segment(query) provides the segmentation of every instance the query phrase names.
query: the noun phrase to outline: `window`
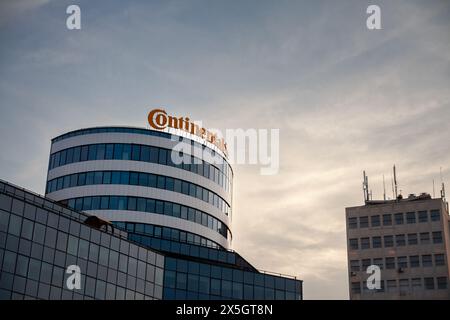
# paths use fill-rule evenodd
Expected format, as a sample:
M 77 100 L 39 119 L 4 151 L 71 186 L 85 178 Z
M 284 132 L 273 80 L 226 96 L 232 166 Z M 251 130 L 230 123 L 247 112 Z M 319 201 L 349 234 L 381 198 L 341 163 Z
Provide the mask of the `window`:
M 413 234 L 408 234 L 408 245 L 417 245 L 418 243 L 418 238 L 416 233 L 411 233 Z
M 88 158 L 89 162 L 91 160 L 96 160 L 97 146 L 97 145 L 93 144 L 95 145 L 89 145 Z
M 395 269 L 395 258 L 393 257 L 386 257 L 385 260 L 386 269 Z
M 435 265 L 437 266 L 441 266 L 445 265 L 445 258 L 444 254 L 436 254 L 434 255 L 435 261 Z
M 396 280 L 387 280 L 386 282 L 387 292 L 396 292 L 397 290 L 397 284 Z
M 352 282 L 351 289 L 352 287 L 352 293 L 356 294 L 360 294 L 361 292 L 361 286 L 360 282 Z
M 407 257 L 405 256 L 401 256 L 397 258 L 399 259 L 398 260 L 397 262 L 398 268 L 407 268 L 408 266 L 407 261 Z
M 148 162 L 150 162 L 150 147 L 148 146 L 141 146 L 141 152 L 140 157 L 141 161 Z
M 395 216 L 395 224 L 397 225 L 404 224 L 404 214 L 402 213 L 396 213 Z
M 135 172 L 131 172 L 129 178 L 130 176 L 130 185 L 138 185 L 139 181 L 139 173 Z
M 440 219 L 440 210 L 431 210 L 430 215 L 431 221 L 439 221 Z
M 370 240 L 367 236 L 367 238 L 361 238 L 361 249 L 370 249 Z
M 400 292 L 404 294 L 408 292 L 409 290 L 409 279 L 400 279 L 399 282 L 399 286 Z
M 430 290 L 434 290 L 435 286 L 434 282 L 434 278 L 430 277 L 426 277 L 428 278 L 424 278 L 425 285 L 425 289 Z
M 383 258 L 374 258 L 373 263 L 373 264 L 378 266 L 381 269 L 385 268 L 384 267 Z
M 359 260 L 351 260 L 350 263 L 350 268 L 352 272 L 355 272 L 360 271 L 360 265 Z
M 448 285 L 447 284 L 448 280 L 447 282 L 447 277 L 437 277 L 437 289 L 447 289 Z
M 375 216 L 371 216 L 371 226 L 374 227 L 379 227 L 380 225 L 380 216 L 378 215 L 373 215 Z
M 163 149 L 160 149 L 159 152 L 159 159 L 158 163 L 163 165 L 167 164 L 167 150 Z
M 415 212 L 408 212 L 407 215 L 407 222 L 408 224 L 412 224 L 416 223 L 416 216 Z
M 129 172 L 120 172 L 120 184 L 129 184 Z
M 384 247 L 393 247 L 394 245 L 393 236 L 387 235 L 388 236 L 384 236 Z
M 358 239 L 349 239 L 349 245 L 351 250 L 358 250 L 359 248 Z M 191 220 L 192 221 L 190 217 L 189 220 Z M 190 207 L 189 209 L 191 209 Z
M 114 152 L 113 159 L 117 160 L 121 160 L 122 158 L 123 145 L 118 143 L 117 142 L 114 146 Z
M 430 234 L 427 232 L 423 232 L 425 233 L 420 233 L 420 241 L 422 245 L 425 244 L 430 244 Z
M 432 265 L 432 256 L 430 255 L 422 255 L 422 266 L 425 267 L 431 267 Z
M 413 256 L 411 256 L 409 257 L 410 263 L 410 267 L 413 268 L 420 267 L 420 263 L 419 256 L 417 255 Z
M 111 175 L 112 175 L 110 171 L 105 171 L 103 174 L 103 184 L 110 184 L 111 182 Z
M 371 259 L 363 259 L 362 262 L 362 269 L 363 271 L 367 270 L 367 269 L 372 263 L 371 264 Z
M 105 157 L 105 144 L 98 144 L 97 147 L 96 159 L 99 160 L 103 160 Z
M 404 234 L 400 234 L 402 235 L 397 235 L 395 236 L 396 240 L 396 246 L 404 246 L 406 245 L 405 236 Z
M 109 159 L 107 160 L 113 159 L 114 152 L 113 154 L 114 146 L 114 144 L 106 144 L 105 153 L 105 159 Z
M 138 145 L 132 145 L 132 154 L 131 159 L 135 161 L 139 161 L 140 159 L 140 152 L 141 154 L 140 146 Z
M 121 159 L 124 160 L 131 160 L 131 144 L 123 144 L 122 157 Z
M 368 226 L 368 217 L 366 216 L 362 217 L 360 217 L 360 228 L 367 228 Z
M 438 244 L 443 242 L 442 235 L 443 234 L 439 231 L 437 232 L 433 232 L 432 234 L 433 238 L 433 242 L 434 244 Z
M 421 223 L 428 222 L 428 212 L 426 211 L 419 211 L 418 214 L 418 222 Z
M 390 214 L 383 214 L 383 224 L 384 226 L 388 226 L 392 225 L 392 215 Z
M 413 290 L 421 290 L 422 288 L 422 279 L 420 278 L 412 278 L 411 281 L 411 286 Z
M 378 237 L 372 237 L 372 247 L 375 248 L 381 248 L 382 246 L 381 237 L 377 236 Z
M 88 159 L 89 146 L 83 146 L 81 147 L 81 151 L 80 160 L 83 161 L 87 161 Z

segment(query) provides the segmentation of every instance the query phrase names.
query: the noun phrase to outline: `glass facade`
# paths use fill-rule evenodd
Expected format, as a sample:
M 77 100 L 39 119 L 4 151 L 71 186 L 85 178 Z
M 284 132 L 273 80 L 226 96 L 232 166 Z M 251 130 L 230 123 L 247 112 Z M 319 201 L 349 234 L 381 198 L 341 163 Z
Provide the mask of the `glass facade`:
M 163 148 L 145 145 L 120 143 L 99 143 L 79 146 L 68 148 L 51 154 L 49 161 L 49 170 L 72 163 L 97 160 L 127 160 L 147 162 L 174 167 L 200 175 L 215 182 L 227 191 L 231 190 L 232 172 L 229 165 L 223 161 L 213 164 L 201 159 L 200 158 Z M 173 158 L 183 160 L 179 163 L 174 163 Z
M 175 178 L 143 172 L 121 171 L 91 171 L 87 172 L 81 172 L 58 177 L 47 182 L 46 193 L 51 193 L 60 190 L 79 186 L 96 185 L 118 185 L 131 185 L 155 188 L 167 190 L 183 194 L 205 202 L 217 208 L 227 215 L 230 210 L 229 204 L 223 199 L 215 193 L 196 184 L 183 180 Z
M 105 232 L 89 227 L 83 223 L 85 215 L 67 209 L 44 199 L 11 187 L 2 183 L 0 193 L 0 299 L 50 299 L 54 300 L 65 299 L 130 299 L 134 300 L 159 299 L 163 298 L 164 256 L 148 249 L 139 246 L 127 240 L 126 234 L 117 230 L 114 234 Z M 69 265 L 78 265 L 81 271 L 81 288 L 72 290 L 67 289 L 66 281 L 69 275 L 66 271 Z
M 198 245 L 197 241 L 182 243 L 184 235 L 173 230 L 154 229 L 151 234 L 149 225 L 133 224 L 117 224 L 115 229 L 101 230 L 88 226 L 85 222 L 88 215 L 4 182 L 0 181 L 0 299 L 160 299 L 302 299 L 302 281 L 292 278 L 259 272 L 235 252 Z M 69 274 L 65 271 L 69 265 L 78 265 L 81 271 L 81 289 L 68 290 L 66 283 Z M 160 237 L 158 244 L 147 239 L 156 239 L 159 232 L 170 235 L 170 240 Z
M 123 210 L 136 211 L 170 216 L 190 221 L 202 225 L 219 233 L 225 238 L 231 238 L 231 233 L 224 223 L 210 215 L 199 210 L 172 202 L 159 200 L 148 198 L 121 196 L 95 196 L 91 197 L 83 197 L 64 200 L 60 202 L 66 204 L 70 207 L 80 211 L 93 210 Z

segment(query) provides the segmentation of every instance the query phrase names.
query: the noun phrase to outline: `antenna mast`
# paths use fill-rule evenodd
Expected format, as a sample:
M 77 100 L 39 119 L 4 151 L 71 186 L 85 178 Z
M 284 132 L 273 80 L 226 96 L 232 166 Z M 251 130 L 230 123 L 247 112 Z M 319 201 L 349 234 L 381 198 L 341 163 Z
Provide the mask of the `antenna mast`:
M 368 182 L 368 178 L 365 171 L 363 171 L 363 187 L 364 197 L 364 201 L 366 204 L 369 200 L 369 191 Z
M 442 172 L 442 167 L 440 167 L 440 176 L 442 188 L 441 189 L 441 197 L 445 202 L 445 196 L 446 198 L 445 191 L 445 185 L 443 181 Z
M 383 192 L 384 200 L 385 202 L 386 200 L 386 192 L 385 177 L 383 173 L 383 188 L 384 194 Z
M 395 190 L 395 199 L 399 198 L 398 197 L 398 187 L 396 175 L 396 167 L 394 164 L 393 169 L 394 184 Z

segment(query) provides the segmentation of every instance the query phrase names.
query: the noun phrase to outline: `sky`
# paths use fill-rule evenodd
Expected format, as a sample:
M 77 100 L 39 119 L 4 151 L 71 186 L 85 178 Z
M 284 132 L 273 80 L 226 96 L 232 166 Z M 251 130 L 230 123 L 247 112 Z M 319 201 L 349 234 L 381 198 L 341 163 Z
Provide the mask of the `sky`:
M 233 248 L 259 269 L 297 276 L 304 281 L 304 299 L 348 299 L 348 284 L 345 231 L 345 207 L 363 204 L 362 171 L 367 170 L 374 199 L 383 197 L 383 173 L 389 187 L 392 165 L 396 163 L 400 190 L 403 194 L 433 192 L 433 178 L 440 185 L 440 167 L 444 181 L 450 177 L 450 2 L 445 0 L 415 1 L 350 0 L 336 1 L 188 0 L 172 1 L 30 1 L 0 1 L 0 178 L 43 194 L 51 138 L 70 130 L 91 126 L 122 125 L 145 127 L 149 110 L 163 105 L 170 114 L 187 115 L 211 128 L 280 128 L 280 169 L 278 175 L 262 176 L 257 165 L 238 165 L 234 166 L 233 215 Z M 66 7 L 75 3 L 81 7 L 81 30 L 67 30 Z M 368 30 L 366 9 L 372 3 L 381 7 L 381 30 Z

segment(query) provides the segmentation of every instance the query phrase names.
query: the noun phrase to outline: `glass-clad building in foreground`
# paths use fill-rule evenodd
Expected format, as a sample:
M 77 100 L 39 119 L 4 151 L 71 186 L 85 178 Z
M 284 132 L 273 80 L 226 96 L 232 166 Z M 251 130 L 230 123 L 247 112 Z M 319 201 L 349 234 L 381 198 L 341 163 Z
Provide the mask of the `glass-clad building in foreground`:
M 178 299 L 201 300 L 238 299 L 261 300 L 302 300 L 302 281 L 292 277 L 260 272 L 237 253 L 231 250 L 231 211 L 232 169 L 225 160 L 221 165 L 206 160 L 174 164 L 169 155 L 181 138 L 167 133 L 144 129 L 106 127 L 74 131 L 53 139 L 45 197 L 36 194 L 0 180 L 0 299 Z M 71 274 L 66 272 L 70 265 L 79 266 L 81 273 L 81 288 L 70 290 L 66 283 Z M 219 151 L 192 139 L 187 142 L 194 148 L 206 149 L 213 156 L 224 157 Z M 192 159 L 196 153 L 185 148 L 182 157 Z M 92 223 L 92 217 L 99 217 L 100 224 Z

